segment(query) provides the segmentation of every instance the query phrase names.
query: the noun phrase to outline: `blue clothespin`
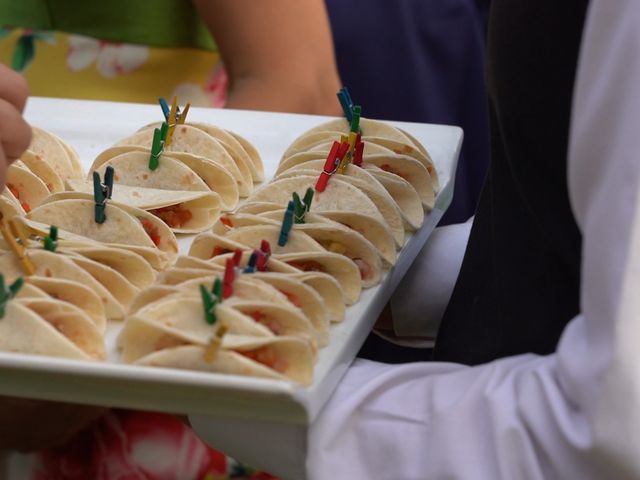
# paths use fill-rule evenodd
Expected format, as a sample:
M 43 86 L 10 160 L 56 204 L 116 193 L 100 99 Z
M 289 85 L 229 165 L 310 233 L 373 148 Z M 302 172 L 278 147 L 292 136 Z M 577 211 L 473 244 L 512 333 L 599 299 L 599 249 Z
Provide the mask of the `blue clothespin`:
M 3 318 L 6 312 L 6 306 L 9 300 L 15 297 L 23 285 L 24 281 L 23 277 L 20 277 L 7 288 L 5 283 L 4 276 L 0 273 L 0 319 Z
M 153 171 L 157 169 L 159 165 L 159 158 L 163 152 L 164 147 L 166 138 L 168 131 L 168 124 L 164 121 L 159 129 L 155 127 L 153 138 L 150 157 L 149 162 L 149 169 Z
M 95 222 L 100 224 L 104 223 L 106 219 L 105 208 L 107 200 L 111 198 L 113 188 L 114 170 L 112 166 L 108 166 L 105 171 L 104 180 L 104 184 L 100 180 L 100 176 L 97 171 L 93 172 L 94 193 L 95 209 Z
M 200 285 L 200 289 L 203 305 L 205 320 L 208 324 L 212 325 L 216 323 L 217 319 L 215 315 L 215 305 L 219 302 L 219 298 L 210 291 L 204 285 Z
M 352 120 L 353 102 L 348 90 L 346 87 L 342 87 L 337 95 L 345 116 L 348 122 L 351 123 Z
M 283 222 L 279 236 L 278 245 L 282 247 L 285 246 L 288 240 L 289 233 L 293 225 L 294 221 L 294 213 L 295 205 L 293 201 L 289 201 L 286 211 L 283 218 Z
M 57 226 L 51 225 L 50 228 L 49 235 L 44 237 L 44 248 L 49 251 L 55 252 L 57 248 L 58 230 Z
M 158 100 L 164 116 L 165 117 L 165 121 L 168 121 L 170 111 L 170 107 L 168 105 L 166 101 L 162 96 Z
M 254 273 L 256 270 L 259 257 L 261 255 L 261 251 L 255 250 L 251 255 L 247 264 L 247 265 L 243 271 L 243 273 Z

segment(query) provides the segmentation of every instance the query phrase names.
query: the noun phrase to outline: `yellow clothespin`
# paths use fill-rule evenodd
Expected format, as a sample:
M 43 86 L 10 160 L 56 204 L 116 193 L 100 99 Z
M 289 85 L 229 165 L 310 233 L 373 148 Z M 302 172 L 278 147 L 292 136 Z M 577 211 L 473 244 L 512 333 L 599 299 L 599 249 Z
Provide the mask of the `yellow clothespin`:
M 211 363 L 214 361 L 221 346 L 223 337 L 227 333 L 228 329 L 226 325 L 221 323 L 218 327 L 209 344 L 206 350 L 205 355 L 205 362 Z
M 351 141 L 351 133 L 348 137 L 341 134 L 341 144 L 346 142 L 349 146 L 347 151 L 342 158 L 340 163 L 336 170 L 336 173 L 343 174 L 345 173 L 347 167 L 350 162 L 351 157 L 353 149 Z M 352 144 L 355 145 L 355 139 Z
M 24 232 L 12 218 L 6 222 L 0 218 L 0 231 L 9 247 L 18 258 L 24 270 L 27 275 L 33 275 L 35 272 L 35 267 L 26 252 L 26 248 L 28 245 L 28 239 Z
M 166 147 L 171 144 L 172 138 L 175 128 L 177 124 L 177 113 L 178 109 L 177 102 L 177 97 L 174 96 L 172 102 L 171 108 L 168 119 L 168 129 L 167 136 L 165 142 Z
M 187 103 L 183 111 L 179 113 L 178 118 L 178 124 L 184 124 L 186 120 L 186 118 L 190 108 L 190 103 Z

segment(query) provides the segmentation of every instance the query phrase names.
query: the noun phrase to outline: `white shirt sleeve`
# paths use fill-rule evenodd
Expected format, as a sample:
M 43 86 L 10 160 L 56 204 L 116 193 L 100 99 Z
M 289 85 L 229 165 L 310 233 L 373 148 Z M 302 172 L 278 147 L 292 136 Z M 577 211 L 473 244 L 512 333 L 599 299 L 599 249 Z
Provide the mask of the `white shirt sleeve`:
M 356 360 L 309 432 L 307 468 L 311 479 L 442 479 L 539 479 L 640 478 L 640 212 L 640 3 L 636 0 L 592 0 L 580 60 L 574 105 L 569 164 L 569 189 L 574 212 L 584 237 L 581 288 L 581 313 L 566 327 L 556 353 L 548 356 L 520 355 L 473 368 L 441 363 L 391 366 Z
M 390 299 L 395 338 L 389 339 L 395 343 L 417 346 L 421 343 L 435 338 L 443 315 L 452 293 L 459 273 L 470 232 L 471 222 L 436 228 Z M 403 343 L 402 339 L 407 337 L 411 338 Z M 427 346 L 426 342 L 421 346 Z M 421 340 L 412 341 L 417 338 Z

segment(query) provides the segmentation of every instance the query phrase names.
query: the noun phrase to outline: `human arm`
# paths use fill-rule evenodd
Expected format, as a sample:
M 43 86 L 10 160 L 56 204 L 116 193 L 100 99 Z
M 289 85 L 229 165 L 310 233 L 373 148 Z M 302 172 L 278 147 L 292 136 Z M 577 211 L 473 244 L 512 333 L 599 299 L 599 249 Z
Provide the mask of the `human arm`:
M 265 1 L 237 0 L 193 0 L 194 4 L 215 38 L 230 79 L 226 106 L 230 108 L 336 115 L 341 113 L 335 96 L 340 87 L 329 23 L 323 0 L 275 0 Z
M 640 122 L 640 97 L 636 93 L 640 78 L 640 59 L 636 54 L 640 40 L 640 3 L 629 1 L 593 0 L 588 20 L 575 95 L 569 168 L 569 186 L 574 212 L 584 238 L 581 289 L 581 313 L 566 327 L 556 353 L 548 356 L 522 355 L 471 368 L 453 364 L 433 363 L 392 366 L 356 360 L 306 436 L 306 440 L 283 444 L 280 458 L 270 458 L 273 467 L 290 468 L 294 449 L 300 449 L 300 470 L 305 469 L 309 478 L 471 478 L 476 479 L 639 478 L 640 470 L 637 447 L 640 443 L 640 379 L 638 375 L 640 324 L 640 167 L 637 150 L 637 126 Z M 214 425 L 207 425 L 205 418 L 197 417 L 194 426 L 202 436 L 215 438 Z

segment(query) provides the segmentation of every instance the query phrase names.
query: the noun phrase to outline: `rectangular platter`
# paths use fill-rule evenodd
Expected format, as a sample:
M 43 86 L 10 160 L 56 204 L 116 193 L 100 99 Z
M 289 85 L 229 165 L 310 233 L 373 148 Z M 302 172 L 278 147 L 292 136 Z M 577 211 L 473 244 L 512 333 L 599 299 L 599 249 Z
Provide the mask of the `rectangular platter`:
M 348 308 L 343 322 L 332 327 L 329 345 L 319 352 L 312 386 L 303 387 L 287 382 L 228 375 L 133 366 L 118 363 L 115 339 L 122 325 L 114 322 L 107 332 L 108 362 L 94 363 L 0 352 L 0 394 L 126 408 L 152 410 L 183 414 L 201 414 L 230 419 L 257 420 L 284 424 L 307 425 L 313 421 L 357 353 L 385 304 L 437 224 L 453 195 L 453 179 L 463 135 L 459 127 L 399 122 L 389 122 L 408 131 L 426 147 L 433 159 L 440 177 L 441 189 L 436 200 L 436 208 L 426 216 L 423 226 L 409 238 L 400 253 L 395 267 L 385 275 L 380 285 L 363 291 L 360 301 Z M 55 133 L 72 145 L 78 151 L 86 172 L 97 154 L 115 142 L 147 124 L 159 121 L 161 115 L 159 106 L 120 103 L 40 98 L 30 98 L 25 115 L 30 123 Z M 295 138 L 306 130 L 327 120 L 319 116 L 214 109 L 192 108 L 188 120 L 210 123 L 243 135 L 258 149 L 264 163 L 267 181 L 273 176 L 282 153 Z M 181 253 L 186 254 L 193 236 L 182 236 L 179 240 Z

